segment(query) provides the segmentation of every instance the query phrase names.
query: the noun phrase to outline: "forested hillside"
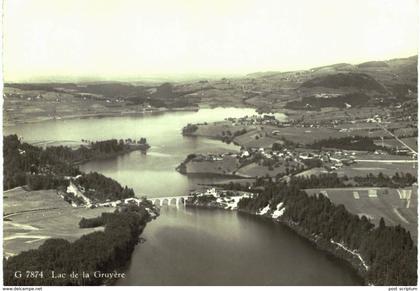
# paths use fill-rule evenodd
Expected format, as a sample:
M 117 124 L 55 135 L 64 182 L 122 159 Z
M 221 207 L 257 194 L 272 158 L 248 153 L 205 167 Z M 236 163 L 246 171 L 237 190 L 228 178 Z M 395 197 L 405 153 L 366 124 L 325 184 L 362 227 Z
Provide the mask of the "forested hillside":
M 48 239 L 38 249 L 27 251 L 4 261 L 4 284 L 9 286 L 66 285 L 100 285 L 106 282 L 107 278 L 96 277 L 93 273 L 111 273 L 125 266 L 139 240 L 139 236 L 150 217 L 144 207 L 133 204 L 119 208 L 112 214 L 106 214 L 105 230 L 92 233 L 84 236 L 72 243 L 63 239 Z M 52 278 L 51 271 L 57 274 L 66 274 L 66 278 Z M 38 271 L 36 277 L 26 275 L 26 271 Z M 74 271 L 80 275 L 74 279 L 69 276 Z M 21 272 L 22 278 L 15 277 L 15 272 Z M 83 272 L 89 274 L 89 278 L 82 276 Z
M 320 183 L 320 179 L 307 179 L 302 177 L 298 179 L 292 178 L 289 184 L 266 181 L 260 183 L 264 188 L 263 192 L 255 198 L 244 198 L 238 203 L 238 208 L 243 211 L 255 213 L 269 204 L 273 211 L 281 201 L 286 209 L 281 220 L 290 225 L 296 225 L 304 230 L 309 235 L 321 238 L 328 242 L 332 241 L 345 245 L 350 249 L 358 251 L 368 266 L 365 274 L 366 282 L 376 285 L 417 285 L 417 248 L 411 237 L 410 233 L 400 226 L 386 226 L 382 218 L 379 227 L 375 227 L 365 216 L 360 217 L 347 211 L 343 205 L 335 205 L 327 198 L 322 195 L 310 196 L 300 189 L 307 188 L 327 187 L 342 186 L 340 181 L 336 176 L 328 179 L 329 183 Z M 400 175 L 394 179 L 399 181 Z
M 4 173 L 3 186 L 5 190 L 20 186 L 27 185 L 33 190 L 64 188 L 69 185 L 69 178 L 79 175 L 78 183 L 86 189 L 86 196 L 95 201 L 115 200 L 133 197 L 134 193 L 132 189 L 126 187 L 122 187 L 119 183 L 98 173 L 92 173 L 86 174 L 81 172 L 75 164 L 81 161 L 125 152 L 129 146 L 123 141 L 111 140 L 91 143 L 90 147 L 83 146 L 75 150 L 64 146 L 41 148 L 20 141 L 16 135 L 5 136 L 3 141 L 4 169 Z M 136 143 L 140 148 L 148 148 L 147 141 L 143 138 Z

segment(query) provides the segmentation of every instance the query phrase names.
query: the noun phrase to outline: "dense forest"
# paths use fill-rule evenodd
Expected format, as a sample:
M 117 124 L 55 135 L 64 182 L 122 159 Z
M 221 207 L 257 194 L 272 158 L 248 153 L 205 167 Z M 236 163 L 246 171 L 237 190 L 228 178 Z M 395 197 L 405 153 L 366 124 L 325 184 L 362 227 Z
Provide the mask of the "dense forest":
M 95 158 L 102 155 L 119 153 L 126 150 L 127 146 L 134 144 L 141 147 L 148 147 L 146 139 L 142 138 L 138 141 L 127 140 L 127 141 L 110 140 L 90 143 L 90 147 L 83 146 L 75 150 L 68 147 L 60 146 L 43 148 L 34 146 L 20 141 L 16 135 L 5 136 L 3 144 L 4 166 L 4 173 L 3 186 L 5 190 L 19 186 L 28 185 L 31 190 L 66 188 L 69 184 L 69 180 L 66 178 L 81 175 L 76 181 L 86 189 L 86 196 L 96 201 L 115 200 L 133 197 L 134 193 L 132 189 L 122 186 L 114 180 L 97 173 L 91 173 L 87 174 L 81 173 L 75 163 L 81 160 Z
M 39 180 L 43 180 L 47 184 L 51 184 L 50 180 L 54 180 L 53 175 L 57 178 L 65 176 L 74 176 L 80 174 L 80 172 L 77 167 L 72 166 L 63 156 L 58 156 L 55 148 L 42 149 L 42 148 L 33 146 L 27 143 L 22 143 L 15 134 L 4 137 L 3 142 L 4 171 L 3 186 L 5 190 L 33 182 L 36 186 Z M 40 189 L 39 185 L 34 188 Z M 32 176 L 30 179 L 27 177 Z
M 102 141 L 90 142 L 88 146 L 82 145 L 76 149 L 65 146 L 60 146 L 46 147 L 43 154 L 44 154 L 45 162 L 54 162 L 58 160 L 62 160 L 71 163 L 77 163 L 86 161 L 97 158 L 104 158 L 123 153 L 127 151 L 137 149 L 145 151 L 150 147 L 145 138 L 141 138 L 137 141 L 131 139 L 121 140 L 113 139 Z
M 349 178 L 347 175 L 340 176 L 336 173 L 321 173 L 317 175 L 303 176 L 293 176 L 292 179 L 293 183 L 298 184 L 301 189 L 316 188 L 330 188 L 353 187 L 359 186 L 364 187 L 382 187 L 399 188 L 410 187 L 415 183 L 417 183 L 417 177 L 412 175 L 409 173 L 400 173 L 396 172 L 393 176 L 386 175 L 380 172 L 376 175 L 370 173 L 365 176 L 357 176 Z M 271 178 L 263 177 L 258 177 L 253 186 L 256 187 L 263 187 L 267 182 L 272 180 Z M 226 189 L 231 190 L 233 189 L 238 190 L 243 190 L 242 186 L 235 187 L 239 184 L 237 183 L 232 183 L 225 185 Z
M 98 270 L 103 273 L 118 270 L 126 265 L 143 229 L 150 218 L 149 214 L 144 207 L 130 204 L 119 208 L 113 213 L 108 213 L 103 220 L 105 227 L 104 231 L 97 231 L 83 236 L 72 243 L 63 239 L 47 239 L 38 249 L 27 251 L 4 261 L 4 284 L 10 286 L 24 285 L 28 286 L 47 285 L 100 285 L 106 283 L 104 278 L 94 278 L 93 273 Z M 42 271 L 42 278 L 26 278 L 26 271 Z M 67 278 L 51 279 L 51 273 L 52 269 L 56 274 L 63 273 L 67 274 Z M 73 271 L 81 275 L 77 278 L 68 278 Z M 16 278 L 14 275 L 16 271 L 22 271 L 22 278 Z M 81 276 L 82 272 L 89 273 L 89 279 Z
M 126 187 L 128 186 L 123 187 L 116 181 L 110 178 L 106 177 L 101 174 L 94 172 L 85 174 L 78 178 L 77 181 L 86 190 L 84 194 L 95 202 L 104 201 L 108 199 L 113 201 L 127 198 L 134 197 L 134 193 L 133 189 Z
M 187 124 L 184 128 L 183 126 L 182 133 L 184 135 L 190 135 L 198 130 L 198 126 L 194 124 L 189 124 L 191 123 Z
M 320 173 L 319 175 L 301 176 L 293 176 L 292 178 L 295 184 L 299 184 L 300 189 L 315 188 L 328 188 L 351 187 L 359 186 L 368 187 L 379 187 L 400 188 L 409 187 L 416 183 L 417 183 L 417 178 L 409 173 L 400 173 L 396 172 L 393 176 L 384 175 L 382 172 L 375 175 L 371 173 L 365 176 L 357 176 L 350 178 L 346 176 L 338 176 L 337 173 Z M 224 184 L 220 184 L 209 185 L 220 187 L 226 190 L 245 191 L 249 192 L 249 191 L 257 193 L 261 192 L 260 189 L 263 189 L 267 181 L 280 180 L 269 177 L 258 177 L 252 185 L 250 182 L 231 182 Z
M 353 250 L 358 250 L 369 268 L 366 272 L 366 283 L 371 283 L 375 285 L 417 285 L 417 248 L 411 237 L 410 233 L 400 226 L 386 226 L 382 218 L 379 227 L 375 227 L 365 216 L 360 217 L 347 211 L 343 205 L 335 205 L 327 198 L 322 195 L 314 196 L 309 196 L 301 189 L 306 188 L 317 188 L 321 184 L 327 187 L 333 185 L 340 186 L 342 182 L 336 177 L 329 177 L 326 182 L 321 183 L 319 179 L 301 178 L 293 178 L 287 183 L 283 182 L 277 183 L 272 182 L 271 179 L 258 181 L 265 188 L 256 198 L 243 198 L 238 204 L 238 208 L 243 211 L 255 213 L 268 204 L 273 211 L 279 203 L 283 202 L 286 209 L 281 219 L 290 225 L 297 225 L 305 230 L 307 234 L 320 237 L 327 242 L 331 240 L 343 244 Z
M 374 186 L 378 187 L 401 188 L 410 186 L 417 182 L 417 178 L 409 173 L 400 173 L 396 172 L 392 177 L 382 174 L 384 173 L 379 173 L 378 175 L 374 175 L 371 173 L 363 177 L 359 177 L 357 176 L 352 179 L 357 183 L 358 186 Z

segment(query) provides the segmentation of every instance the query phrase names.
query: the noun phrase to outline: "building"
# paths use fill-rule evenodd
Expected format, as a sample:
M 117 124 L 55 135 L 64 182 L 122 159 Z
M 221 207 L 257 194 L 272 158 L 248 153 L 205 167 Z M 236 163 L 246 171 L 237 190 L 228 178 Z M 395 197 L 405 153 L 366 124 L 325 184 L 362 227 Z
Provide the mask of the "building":
M 89 198 L 87 198 L 75 183 L 71 180 L 70 179 L 69 185 L 67 188 L 66 192 L 69 193 L 71 193 L 76 197 L 82 198 L 86 205 L 86 207 L 90 207 L 92 204 Z M 73 203 L 72 204 L 74 207 Z

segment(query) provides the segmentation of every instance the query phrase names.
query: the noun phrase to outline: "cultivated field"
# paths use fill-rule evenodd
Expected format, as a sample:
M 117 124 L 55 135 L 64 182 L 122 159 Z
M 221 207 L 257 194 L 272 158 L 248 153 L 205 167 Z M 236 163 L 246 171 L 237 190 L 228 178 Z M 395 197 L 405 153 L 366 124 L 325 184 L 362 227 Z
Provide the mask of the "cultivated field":
M 195 160 L 189 161 L 186 165 L 186 169 L 188 174 L 206 174 L 231 175 L 238 168 L 239 164 L 238 160 L 234 157 L 227 156 L 222 159 L 224 160 L 204 161 L 193 161 Z
M 337 130 L 326 128 L 321 128 L 287 127 L 284 128 L 276 128 L 276 133 L 275 137 L 279 139 L 284 138 L 287 140 L 292 141 L 296 143 L 303 144 L 310 144 L 318 140 L 332 138 L 337 138 L 347 136 Z
M 375 140 L 375 144 L 379 145 L 380 147 L 383 143 L 383 146 L 391 148 L 395 148 L 397 147 L 401 149 L 401 148 L 405 148 L 404 147 L 400 142 L 395 139 L 384 139 L 383 142 L 380 138 L 379 140 Z M 417 149 L 418 147 L 418 141 L 416 137 L 410 137 L 408 138 L 401 138 L 401 140 L 409 146 L 414 149 Z
M 304 190 L 310 195 L 317 195 L 320 193 L 328 197 L 334 204 L 342 204 L 351 212 L 358 215 L 364 215 L 372 221 L 377 226 L 382 216 L 384 218 L 386 225 L 400 225 L 409 230 L 414 240 L 416 240 L 418 231 L 417 213 L 418 195 L 417 187 L 412 187 L 401 189 L 382 188 L 370 187 L 353 187 L 351 188 L 334 188 L 310 189 Z
M 252 163 L 250 164 L 245 166 L 239 169 L 236 173 L 241 176 L 248 177 L 265 177 L 267 174 L 272 177 L 282 173 L 284 174 L 286 171 L 286 166 L 282 165 L 278 167 L 273 167 L 273 169 L 269 170 L 267 166 L 263 166 L 256 163 Z
M 348 177 L 361 176 L 365 176 L 372 172 L 373 175 L 377 175 L 382 172 L 385 175 L 392 176 L 396 173 L 409 173 L 415 176 L 417 176 L 418 167 L 417 163 L 414 163 L 414 168 L 412 162 L 391 162 L 387 160 L 377 160 L 379 161 L 366 162 L 358 161 L 357 163 L 337 169 L 336 172 L 339 176 L 347 175 Z
M 235 143 L 245 147 L 248 148 L 270 148 L 271 150 L 272 145 L 277 142 L 280 142 L 280 137 L 266 135 L 264 131 L 260 131 L 254 130 L 237 137 L 234 140 Z
M 113 211 L 113 208 L 98 208 L 94 209 L 80 208 L 74 208 L 57 195 L 55 190 L 27 191 L 20 187 L 4 192 L 4 208 L 3 241 L 4 255 L 7 256 L 15 255 L 23 251 L 38 248 L 47 238 L 62 238 L 73 241 L 85 234 L 98 230 L 102 230 L 102 227 L 87 229 L 80 229 L 78 223 L 82 217 L 94 217 L 98 216 L 103 212 Z
M 319 176 L 317 175 L 324 174 L 328 174 L 329 172 L 329 171 L 322 167 L 314 167 L 316 168 L 309 169 L 301 172 L 295 175 L 297 177 L 304 177 L 308 178 L 312 175 Z

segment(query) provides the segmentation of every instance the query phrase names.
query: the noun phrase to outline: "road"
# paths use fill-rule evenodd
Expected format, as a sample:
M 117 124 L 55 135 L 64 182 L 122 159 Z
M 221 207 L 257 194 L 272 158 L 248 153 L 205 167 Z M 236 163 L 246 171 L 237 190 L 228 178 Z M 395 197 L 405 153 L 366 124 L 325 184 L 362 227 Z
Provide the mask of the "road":
M 414 160 L 378 160 L 374 159 L 370 160 L 357 160 L 356 158 L 355 162 L 370 162 L 387 163 L 416 163 L 419 161 L 412 159 Z
M 382 129 L 394 138 L 399 142 L 405 147 L 410 150 L 413 154 L 417 155 L 417 151 L 412 148 L 391 132 L 383 126 L 381 126 L 383 125 L 379 123 L 381 122 L 376 122 L 381 129 Z

